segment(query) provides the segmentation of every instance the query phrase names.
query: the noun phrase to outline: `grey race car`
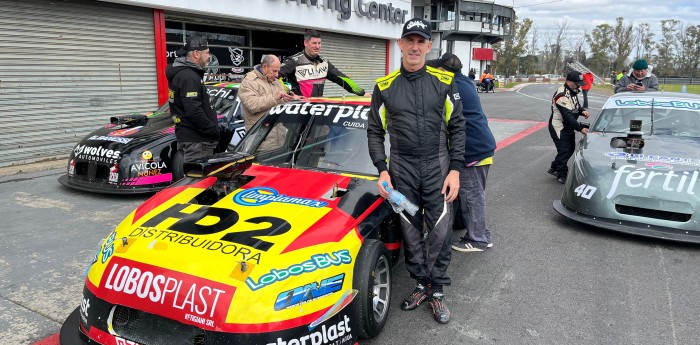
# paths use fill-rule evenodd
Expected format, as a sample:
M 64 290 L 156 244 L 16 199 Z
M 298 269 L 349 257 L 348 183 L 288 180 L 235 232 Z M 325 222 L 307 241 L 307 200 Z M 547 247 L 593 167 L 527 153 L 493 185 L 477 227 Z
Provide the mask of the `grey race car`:
M 614 95 L 606 102 L 588 134 L 582 138 L 568 166 L 569 172 L 561 200 L 554 201 L 554 210 L 573 220 L 598 227 L 621 232 L 676 241 L 700 243 L 700 215 L 696 211 L 700 205 L 700 96 L 683 93 L 647 92 L 643 93 L 625 92 Z

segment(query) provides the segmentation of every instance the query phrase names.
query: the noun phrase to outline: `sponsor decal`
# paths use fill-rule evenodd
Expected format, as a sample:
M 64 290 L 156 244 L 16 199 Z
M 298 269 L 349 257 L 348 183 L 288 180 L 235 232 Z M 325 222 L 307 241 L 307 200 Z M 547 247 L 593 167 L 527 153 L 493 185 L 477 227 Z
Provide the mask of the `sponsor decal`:
M 75 172 L 75 159 L 71 159 L 70 164 L 69 162 L 68 173 L 69 176 L 73 176 Z
M 86 140 L 93 141 L 108 141 L 117 142 L 125 144 L 130 142 L 133 139 L 129 138 L 110 136 L 99 136 L 95 135 L 90 137 Z
M 260 276 L 257 281 L 249 277 L 246 279 L 246 283 L 251 290 L 255 291 L 264 287 L 286 279 L 290 277 L 299 275 L 304 273 L 308 273 L 333 266 L 339 266 L 345 264 L 351 264 L 352 258 L 348 250 L 344 249 L 336 252 L 312 255 L 309 260 L 279 270 L 273 269 L 269 272 Z
M 275 310 L 278 311 L 314 300 L 326 296 L 341 290 L 345 274 L 340 274 L 338 275 L 324 279 L 320 282 L 314 282 L 280 293 L 277 297 L 274 307 Z
M 186 95 L 187 98 L 191 98 L 196 97 L 198 96 L 198 92 L 194 91 L 195 92 L 187 92 Z
M 84 325 L 87 325 L 88 321 L 88 312 L 90 305 L 90 300 L 83 297 L 81 301 L 80 308 L 80 314 L 82 321 Z
M 700 166 L 700 160 L 696 159 L 679 157 L 668 156 L 658 155 L 651 155 L 638 153 L 616 152 L 609 152 L 604 155 L 613 159 L 628 160 L 634 160 L 642 162 L 649 162 L 669 164 L 677 165 L 696 166 Z
M 220 321 L 224 319 L 235 291 L 235 287 L 183 273 L 118 257 L 115 257 L 107 267 L 100 282 L 100 287 L 103 291 L 106 300 L 112 303 L 116 301 L 123 305 L 175 319 L 185 323 L 208 329 L 215 329 Z
M 228 50 L 230 54 L 230 58 L 234 66 L 240 66 L 244 61 L 244 54 L 243 50 L 239 48 L 229 47 L 228 46 Z
M 234 195 L 233 200 L 235 203 L 246 206 L 262 206 L 273 202 L 291 204 L 313 207 L 317 208 L 326 206 L 329 203 L 300 197 L 294 197 L 281 194 L 275 189 L 267 187 L 257 187 L 238 192 Z
M 166 168 L 168 166 L 162 161 L 155 161 L 153 162 L 136 163 L 131 165 L 131 171 L 136 173 L 137 177 L 146 176 L 152 176 L 161 174 L 162 169 Z
M 355 289 L 350 290 L 346 290 L 338 301 L 330 308 L 320 317 L 316 320 L 312 322 L 307 326 L 309 331 L 313 330 L 317 326 L 322 323 L 334 316 L 340 311 L 350 304 L 353 300 L 359 291 Z
M 151 151 L 147 149 L 143 151 L 142 155 L 141 155 L 143 160 L 147 160 L 147 161 L 152 159 L 153 157 L 153 155 Z
M 365 120 L 362 122 L 367 122 L 367 114 L 371 108 L 364 106 L 352 106 L 333 104 L 294 103 L 292 104 L 286 103 L 275 107 L 270 110 L 270 114 L 278 114 L 285 113 L 293 115 L 299 114 L 300 115 L 325 116 L 333 115 L 333 123 L 339 123 L 339 121 L 352 119 L 355 120 Z
M 135 127 L 116 130 L 109 133 L 109 136 L 114 137 L 118 137 L 130 135 L 139 132 L 142 128 L 144 126 L 137 126 Z
M 115 163 L 110 169 L 109 177 L 108 182 L 112 184 L 116 184 L 118 181 L 118 175 L 119 177 L 118 170 L 118 164 Z
M 136 237 L 149 238 L 155 240 L 183 245 L 210 251 L 218 252 L 225 255 L 239 256 L 242 260 L 254 262 L 259 265 L 261 254 L 260 252 L 254 253 L 250 248 L 225 241 L 208 239 L 204 237 L 189 235 L 166 230 L 161 230 L 152 228 L 136 227 L 127 237 Z
M 453 96 L 455 100 L 459 100 L 461 99 L 459 93 L 455 93 Z
M 652 169 L 663 170 L 672 170 L 673 168 L 673 166 L 669 164 L 660 163 L 656 162 L 649 162 L 644 165 Z
M 647 100 L 615 100 L 615 105 L 618 107 L 643 107 L 666 108 L 681 109 L 700 110 L 700 102 L 680 101 L 669 101 Z
M 235 93 L 236 89 L 216 88 L 212 88 L 208 90 L 208 94 L 213 98 L 223 98 L 232 99 L 233 97 L 232 93 L 236 94 Z
M 103 128 L 107 129 L 112 128 L 116 126 L 117 126 L 117 124 L 111 123 L 108 124 L 103 127 Z M 110 134 L 111 136 L 111 133 Z
M 116 237 L 116 229 L 111 232 L 111 233 L 107 238 L 102 248 L 102 259 L 101 261 L 103 264 L 113 255 L 114 251 L 114 241 Z
M 624 184 L 628 188 L 637 188 L 648 189 L 653 181 L 657 185 L 661 184 L 663 191 L 689 194 L 694 195 L 695 186 L 700 174 L 697 170 L 691 172 L 689 171 L 677 172 L 672 170 L 664 172 L 653 171 L 646 168 L 637 168 L 633 165 L 624 165 L 615 171 L 615 176 L 610 190 L 606 197 L 609 199 L 614 196 L 620 184 Z
M 108 149 L 101 147 L 93 147 L 85 145 L 78 145 L 74 148 L 75 158 L 89 160 L 98 162 L 109 163 L 113 163 L 120 158 L 121 152 L 116 150 Z
M 340 345 L 345 344 L 352 341 L 352 337 L 349 317 L 347 315 L 343 315 L 343 319 L 336 324 L 333 324 L 328 327 L 326 325 L 322 325 L 318 330 L 298 338 L 286 339 L 279 337 L 276 342 L 266 344 L 268 345 L 299 345 L 303 344 L 308 345 L 329 345 L 327 344 Z
M 140 345 L 142 344 L 125 339 L 121 338 L 117 336 L 114 336 L 115 340 L 115 345 Z

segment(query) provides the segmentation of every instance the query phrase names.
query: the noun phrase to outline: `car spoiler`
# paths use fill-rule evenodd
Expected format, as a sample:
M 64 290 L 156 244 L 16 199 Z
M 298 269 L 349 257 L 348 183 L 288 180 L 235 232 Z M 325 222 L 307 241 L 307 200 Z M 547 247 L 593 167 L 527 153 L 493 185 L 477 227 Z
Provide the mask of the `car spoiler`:
M 115 125 L 121 125 L 125 124 L 131 126 L 145 126 L 148 121 L 148 116 L 141 114 L 130 114 L 132 115 L 115 116 L 110 118 L 110 122 Z
M 254 155 L 244 153 L 232 152 L 225 152 L 227 153 L 218 154 L 213 158 L 206 161 L 200 161 L 186 162 L 182 165 L 185 176 L 193 178 L 200 178 L 212 176 L 226 179 L 230 179 L 240 174 L 251 166 L 255 157 Z

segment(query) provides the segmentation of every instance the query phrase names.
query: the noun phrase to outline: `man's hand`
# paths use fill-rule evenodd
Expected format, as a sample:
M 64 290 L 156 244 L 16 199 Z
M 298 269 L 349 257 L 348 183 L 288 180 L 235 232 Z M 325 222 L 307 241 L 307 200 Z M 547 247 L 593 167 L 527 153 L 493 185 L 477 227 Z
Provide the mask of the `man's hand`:
M 388 186 L 393 189 L 393 187 L 388 171 L 385 170 L 380 173 L 377 181 L 377 185 L 379 193 L 383 198 L 387 199 L 389 194 L 386 190 L 383 185 L 383 182 L 387 182 Z
M 589 113 L 588 111 L 585 111 L 581 112 L 581 115 L 586 119 L 588 119 L 590 114 Z
M 290 100 L 290 96 L 285 92 L 283 91 L 279 91 L 278 96 L 277 94 L 277 99 L 285 102 Z
M 587 128 L 582 128 L 580 132 L 583 134 L 587 134 L 589 133 L 589 129 Z
M 629 91 L 636 91 L 636 87 L 637 87 L 635 84 L 631 83 L 632 84 L 628 84 L 626 88 Z
M 367 97 L 371 97 L 373 95 L 371 93 L 367 92 L 365 92 L 363 96 Z
M 452 202 L 457 198 L 459 191 L 460 186 L 459 185 L 459 172 L 455 170 L 451 170 L 448 174 L 444 181 L 441 193 L 446 196 L 445 197 L 446 202 Z
M 642 92 L 646 90 L 646 88 L 642 85 L 636 85 L 636 91 Z

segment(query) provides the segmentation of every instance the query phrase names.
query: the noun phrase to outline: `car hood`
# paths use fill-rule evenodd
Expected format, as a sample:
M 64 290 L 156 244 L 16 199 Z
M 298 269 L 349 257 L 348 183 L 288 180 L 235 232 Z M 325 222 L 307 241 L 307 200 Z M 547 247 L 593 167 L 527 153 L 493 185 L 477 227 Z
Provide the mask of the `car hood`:
M 213 176 L 187 185 L 179 184 L 161 191 L 130 214 L 103 243 L 86 277 L 86 287 L 103 299 L 208 329 L 232 331 L 260 331 L 270 328 L 289 328 L 310 323 L 327 311 L 341 296 L 340 291 L 351 291 L 353 263 L 362 241 L 357 231 L 358 220 L 343 210 L 341 197 L 332 198 L 334 188 L 347 189 L 353 178 L 336 174 L 253 165 L 244 174 L 255 178 L 211 205 L 201 205 L 194 201 L 217 181 Z M 286 302 L 285 293 L 306 287 L 314 289 L 315 298 L 293 307 Z M 375 194 L 371 205 L 377 206 L 382 200 Z M 364 181 L 370 186 L 376 182 Z
M 107 156 L 117 158 L 121 154 L 155 141 L 161 138 L 174 135 L 174 125 L 170 116 L 161 116 L 149 119 L 148 125 L 129 126 L 115 125 L 111 124 L 98 129 L 92 132 L 79 141 L 74 150 L 74 156 L 80 159 L 90 160 Z M 112 151 L 109 155 L 107 153 L 108 149 Z
M 610 148 L 610 140 L 615 137 L 625 137 L 624 133 L 589 133 L 583 140 L 570 164 L 569 172 L 574 175 L 568 179 L 562 198 L 562 203 L 569 208 L 588 215 L 616 219 L 623 218 L 627 220 L 663 226 L 669 226 L 667 221 L 654 218 L 658 215 L 639 216 L 649 210 L 680 214 L 690 216 L 700 204 L 700 161 L 695 153 L 700 151 L 700 138 L 672 136 L 646 136 L 644 146 L 641 150 L 633 151 L 626 149 Z M 620 214 L 622 208 L 636 210 L 636 216 Z M 682 227 L 698 228 L 692 220 L 684 224 L 675 224 Z

